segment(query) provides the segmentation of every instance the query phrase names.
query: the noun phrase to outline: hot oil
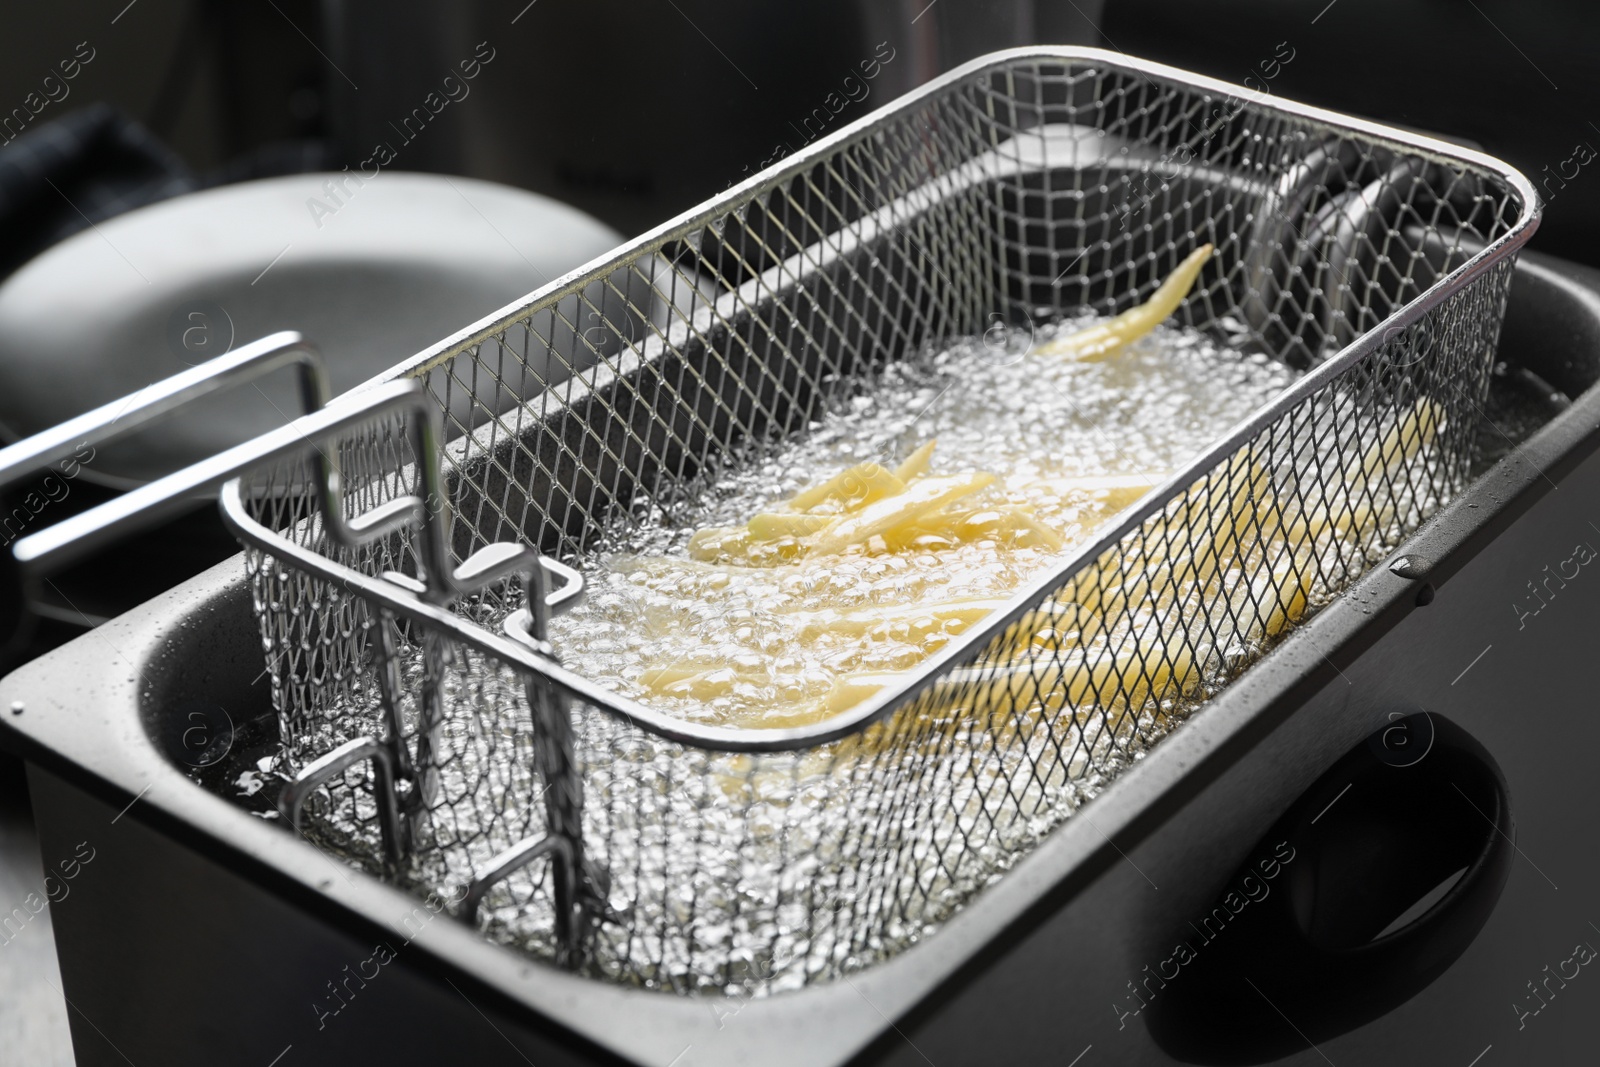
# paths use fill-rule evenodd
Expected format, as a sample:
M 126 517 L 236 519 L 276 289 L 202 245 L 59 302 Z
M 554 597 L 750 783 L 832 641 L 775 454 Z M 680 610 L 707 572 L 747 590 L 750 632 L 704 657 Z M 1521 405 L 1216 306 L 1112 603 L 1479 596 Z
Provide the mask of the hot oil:
M 589 589 L 585 603 L 553 621 L 550 637 L 564 663 L 598 682 L 687 721 L 760 726 L 819 699 L 841 676 L 912 669 L 954 635 L 819 636 L 803 620 L 969 598 L 1004 599 L 1116 515 L 1102 500 L 1057 490 L 1064 479 L 1145 473 L 1159 481 L 1290 384 L 1292 371 L 1188 330 L 1161 328 L 1114 359 L 1095 364 L 997 351 L 976 339 L 888 367 L 869 388 L 841 400 L 798 439 L 761 446 L 650 507 L 647 521 L 615 529 L 582 563 Z M 580 968 L 598 978 L 683 992 L 776 991 L 847 973 L 893 954 L 927 936 L 1151 744 L 1185 708 L 1172 700 L 1106 715 L 1030 710 L 998 734 L 959 716 L 910 748 L 874 752 L 870 740 L 760 756 L 712 753 L 675 744 L 581 705 L 573 710 L 583 782 L 583 842 L 589 864 L 603 873 L 608 916 L 595 927 Z M 1067 541 L 1057 550 L 996 539 L 916 552 L 864 551 L 765 568 L 696 562 L 685 551 L 695 529 L 741 523 L 844 468 L 870 459 L 890 468 L 927 440 L 937 439 L 930 474 L 983 470 L 998 476 L 985 500 L 1024 503 Z M 494 853 L 542 830 L 544 789 L 532 773 L 534 741 L 514 672 L 459 650 L 443 675 L 436 804 L 399 879 L 425 894 L 466 884 Z M 490 892 L 482 911 L 486 936 L 542 957 L 554 956 L 548 866 L 535 863 Z M 639 678 L 647 666 L 702 663 L 728 670 L 726 691 L 708 700 L 651 691 Z M 326 813 L 326 840 L 344 852 L 375 823 L 371 802 L 358 793 L 354 808 Z M 415 646 L 404 660 L 405 719 L 414 730 L 427 671 Z M 347 708 L 341 733 L 377 727 L 375 695 L 366 687 L 363 708 Z
M 1073 487 L 1086 478 L 1144 474 L 1155 485 L 1289 384 L 1293 372 L 1263 356 L 1245 356 L 1193 330 L 1163 327 L 1111 360 L 1085 363 L 965 341 L 924 359 L 892 364 L 870 390 L 837 404 L 808 434 L 730 465 L 584 561 L 588 592 L 585 603 L 552 623 L 552 643 L 596 682 L 686 720 L 724 726 L 791 725 L 845 676 L 911 670 L 971 623 L 970 619 L 947 621 L 930 633 L 928 619 L 900 618 L 866 634 L 837 632 L 830 621 L 916 605 L 1006 598 L 1115 516 L 1118 501 Z M 738 525 L 847 467 L 869 461 L 891 468 L 929 440 L 937 440 L 929 474 L 992 472 L 997 482 L 962 504 L 1026 505 L 1036 520 L 1064 537 L 1063 549 L 1008 536 L 910 551 L 870 545 L 845 555 L 805 556 L 771 568 L 697 562 L 684 551 L 696 528 Z M 648 686 L 640 676 L 663 667 L 704 676 L 696 686 Z

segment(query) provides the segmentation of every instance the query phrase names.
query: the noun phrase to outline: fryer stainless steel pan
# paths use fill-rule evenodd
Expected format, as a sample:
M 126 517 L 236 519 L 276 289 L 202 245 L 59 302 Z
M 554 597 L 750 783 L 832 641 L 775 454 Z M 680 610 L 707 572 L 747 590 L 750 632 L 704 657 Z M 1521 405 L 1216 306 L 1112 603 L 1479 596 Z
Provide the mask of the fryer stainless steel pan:
M 1138 588 L 1136 563 L 1217 524 L 1216 498 L 1242 492 L 1241 468 L 1263 469 L 1286 512 L 1349 507 L 1360 515 L 1341 551 L 1315 560 L 1315 599 L 1328 602 L 1463 486 L 1514 255 L 1538 220 L 1534 192 L 1516 171 L 1471 152 L 1099 51 L 1045 49 L 1000 54 L 952 73 L 396 369 L 388 379 L 419 379 L 449 413 L 446 454 L 451 546 L 461 556 L 494 541 L 517 541 L 570 561 L 653 513 L 687 524 L 704 481 L 872 385 L 882 366 L 1002 322 L 1021 332 L 1040 317 L 1129 307 L 1201 241 L 1218 250 L 1176 317 L 1180 323 L 1307 370 L 1291 388 L 921 667 L 845 712 L 812 727 L 753 730 L 700 726 L 592 682 L 571 654 L 564 666 L 512 648 L 496 631 L 522 604 L 515 586 L 487 590 L 471 609 L 481 627 L 439 614 L 393 634 L 366 609 L 392 590 L 373 576 L 414 567 L 404 535 L 358 559 L 323 537 L 303 504 L 310 469 L 290 463 L 253 474 L 252 495 L 282 504 L 250 515 L 242 492 L 225 496 L 226 513 L 247 544 L 280 718 L 284 775 L 321 760 L 350 722 L 398 721 L 411 747 L 438 717 L 401 693 L 399 715 L 372 681 L 373 664 L 398 659 L 427 692 L 450 691 L 459 734 L 440 760 L 429 829 L 397 865 L 386 852 L 370 773 L 330 781 L 303 828 L 317 842 L 420 894 L 477 882 L 490 868 L 509 875 L 470 909 L 487 936 L 549 958 L 557 952 L 543 864 L 505 868 L 544 827 L 517 803 L 543 788 L 537 776 L 505 778 L 492 737 L 533 745 L 541 734 L 522 694 L 537 680 L 573 702 L 577 803 L 597 918 L 581 972 L 663 990 L 776 990 L 830 980 L 899 951 L 936 928 L 1193 709 L 1150 697 L 1144 680 L 1200 663 L 1212 693 L 1248 666 L 1226 635 L 1248 631 L 1247 609 L 1219 604 L 1201 588 L 1144 588 L 1127 609 L 1165 637 L 1152 649 L 1123 631 L 1108 650 L 1145 667 L 1041 729 L 1010 727 L 1026 709 L 993 707 L 996 685 L 1049 694 L 1062 676 L 1048 652 L 1020 666 L 1001 652 L 1006 629 L 1077 582 Z M 369 472 L 374 502 L 407 486 L 379 477 L 409 460 L 379 433 L 341 442 L 349 469 Z M 1353 485 L 1348 472 L 1398 436 L 1407 459 L 1381 478 Z M 328 596 L 338 567 L 367 574 L 366 601 Z M 1272 550 L 1261 528 L 1240 531 L 1227 551 L 1257 561 Z M 1438 414 L 1436 435 L 1404 429 L 1418 407 Z M 798 796 L 853 817 L 819 824 Z M 593 294 L 630 295 L 622 315 Z M 429 630 L 451 651 L 428 651 Z
M 264 678 L 252 596 L 236 559 L 10 676 L 0 687 L 0 734 L 26 756 L 47 864 L 88 842 L 97 856 L 51 909 L 80 1064 L 167 1063 L 266 1062 L 293 1045 L 283 1062 L 328 1064 L 469 1056 L 489 1063 L 794 1064 L 923 1064 L 918 1048 L 944 1064 L 1063 1060 L 1130 1065 L 1168 1062 L 1126 984 L 1171 956 L 1178 931 L 1205 916 L 1260 837 L 1309 783 L 1393 715 L 1424 707 L 1467 727 L 1505 769 L 1517 819 L 1516 844 L 1561 886 L 1559 893 L 1518 853 L 1500 906 L 1459 964 L 1402 1010 L 1319 1046 L 1332 1061 L 1406 1065 L 1443 1053 L 1519 1048 L 1542 1062 L 1570 1062 L 1592 1039 L 1585 1014 L 1554 1007 L 1521 1033 L 1504 997 L 1520 990 L 1538 945 L 1566 945 L 1584 925 L 1582 901 L 1600 873 L 1581 831 L 1596 813 L 1579 791 L 1597 732 L 1580 669 L 1598 610 L 1584 583 L 1571 586 L 1520 633 L 1511 607 L 1538 566 L 1570 555 L 1599 486 L 1600 283 L 1594 273 L 1527 255 L 1520 260 L 1500 358 L 1574 397 L 1572 407 L 1505 430 L 1517 447 L 1397 550 L 1427 570 L 1376 567 L 1123 775 L 938 932 L 900 955 L 849 977 L 780 996 L 663 996 L 540 966 L 447 918 L 444 897 L 418 899 L 348 867 L 240 806 L 233 773 L 277 744 L 277 719 Z M 228 739 L 239 758 L 198 767 L 192 727 L 221 708 L 232 718 Z M 382 942 L 399 952 L 364 989 L 354 978 Z M 356 997 L 341 1009 L 327 982 L 348 982 Z M 194 1025 L 170 1026 L 172 1003 L 184 1004 Z M 1309 1047 L 1285 1063 L 1324 1064 Z M 1496 377 L 1496 405 L 1516 376 Z M 1484 443 L 1507 447 L 1497 430 L 1484 428 Z M 1529 730 L 1530 692 L 1536 698 L 1538 730 Z
M 281 450 L 224 489 L 225 514 L 244 540 L 277 714 L 284 815 L 318 845 L 419 896 L 448 895 L 487 936 L 602 979 L 679 992 L 774 992 L 859 973 L 930 936 L 1193 710 L 1152 700 L 1136 681 L 1026 733 L 983 704 L 1006 628 L 1093 570 L 1133 587 L 1131 563 L 1212 524 L 1216 493 L 1240 491 L 1240 456 L 1267 472 L 1274 493 L 1304 513 L 1356 496 L 1367 509 L 1344 551 L 1316 560 L 1315 590 L 1330 602 L 1464 485 L 1514 256 L 1538 218 L 1529 183 L 1500 163 L 1438 142 L 1249 94 L 1156 65 L 1090 50 L 1046 49 L 1001 54 L 962 68 L 401 367 L 366 396 L 413 396 L 416 379 L 452 414 L 438 501 L 427 439 L 384 419 L 320 439 L 327 455 Z M 523 568 L 523 582 L 489 583 L 457 611 L 431 581 L 455 567 L 504 579 L 500 543 L 572 557 L 651 506 L 674 509 L 708 470 L 803 428 L 819 412 L 871 384 L 884 363 L 983 329 L 993 313 L 1018 328 L 1035 315 L 1124 308 L 1202 240 L 1219 254 L 1179 313 L 1182 324 L 1309 369 L 1290 389 L 903 682 L 818 727 L 757 731 L 701 728 L 593 684 L 527 630 L 541 566 Z M 1148 662 L 1172 669 L 1179 635 L 1217 693 L 1249 665 L 1214 638 L 1249 623 L 1194 588 L 1139 593 L 1167 636 Z M 1391 438 L 1420 403 L 1439 413 L 1436 430 L 1378 483 L 1351 487 L 1343 472 Z M 361 515 L 410 516 L 429 518 L 416 532 L 398 521 L 356 545 L 338 532 Z M 856 816 L 817 840 L 801 792 Z M 1240 531 L 1230 547 L 1242 559 L 1268 547 L 1260 529 Z M 1043 657 L 1025 666 L 1044 694 L 1060 673 Z M 626 315 L 585 295 L 598 291 L 628 297 Z M 340 502 L 322 490 L 335 465 L 347 490 Z M 953 825 L 930 830 L 962 795 Z

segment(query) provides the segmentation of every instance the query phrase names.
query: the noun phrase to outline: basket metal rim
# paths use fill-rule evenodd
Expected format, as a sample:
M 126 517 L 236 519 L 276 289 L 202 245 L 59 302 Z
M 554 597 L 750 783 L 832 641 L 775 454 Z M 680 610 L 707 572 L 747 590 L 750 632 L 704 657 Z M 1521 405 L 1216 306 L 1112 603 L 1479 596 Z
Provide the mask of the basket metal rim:
M 831 134 L 713 198 L 537 290 L 357 387 L 361 391 L 401 377 L 416 377 L 537 312 L 579 293 L 623 263 L 635 261 L 761 195 L 792 175 L 832 155 L 895 116 L 965 80 L 1022 61 L 1086 61 L 1246 101 L 1260 108 L 1483 171 L 1501 179 L 1519 201 L 1520 215 L 1507 231 L 1327 360 L 1323 361 L 1202 451 L 1138 503 L 1009 597 L 1006 605 L 890 686 L 845 712 L 808 726 L 752 729 L 706 726 L 668 715 L 589 680 L 449 612 L 419 604 L 380 579 L 363 575 L 282 539 L 249 517 L 236 483 L 223 492 L 223 511 L 241 539 L 415 620 L 445 629 L 456 639 L 529 672 L 599 710 L 678 743 L 724 752 L 779 752 L 813 748 L 862 731 L 927 689 L 945 669 L 971 656 L 1062 584 L 1225 460 L 1295 404 L 1372 355 L 1389 335 L 1410 325 L 1522 248 L 1538 227 L 1543 205 L 1534 186 L 1521 172 L 1494 157 L 1438 139 L 1281 98 L 1166 65 L 1096 48 L 1045 46 L 1005 50 L 980 56 Z
M 623 261 L 641 258 L 735 208 L 749 203 L 786 178 L 830 156 L 883 121 L 975 75 L 1022 59 L 1099 60 L 1106 65 L 1208 90 L 1270 110 L 1356 133 L 1412 151 L 1428 153 L 1453 162 L 1471 164 L 1504 179 L 1519 195 L 1525 212 L 1510 230 L 1457 270 L 1443 277 L 1385 320 L 1385 325 L 1419 302 L 1425 311 L 1452 294 L 1479 272 L 1472 269 L 1484 256 L 1483 267 L 1525 243 L 1538 226 L 1544 203 L 1528 177 L 1502 160 L 1470 148 L 1411 131 L 1271 95 L 1164 64 L 1103 49 L 1078 46 L 1029 46 L 987 53 L 968 62 L 796 151 L 777 163 L 521 297 L 354 387 L 351 391 L 369 388 L 394 378 L 419 376 L 474 345 L 482 342 L 602 278 Z M 1456 279 L 1463 270 L 1471 276 Z

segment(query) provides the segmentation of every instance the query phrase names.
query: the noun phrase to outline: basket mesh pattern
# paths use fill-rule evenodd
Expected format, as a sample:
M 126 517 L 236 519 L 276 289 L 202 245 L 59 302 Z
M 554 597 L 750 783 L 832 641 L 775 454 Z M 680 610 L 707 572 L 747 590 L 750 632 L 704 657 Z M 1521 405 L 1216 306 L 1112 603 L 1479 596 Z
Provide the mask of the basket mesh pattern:
M 535 300 L 482 332 L 401 369 L 423 380 L 445 413 L 453 549 L 460 558 L 491 542 L 519 540 L 570 558 L 646 517 L 692 519 L 697 481 L 764 442 L 803 432 L 830 405 L 867 388 L 884 363 L 1002 323 L 1021 332 L 1042 316 L 1121 310 L 1142 299 L 1200 242 L 1217 247 L 1178 320 L 1314 374 L 1194 470 L 1190 483 L 1124 519 L 1082 564 L 1050 576 L 1032 604 L 1060 629 L 1095 634 L 1092 648 L 1028 644 L 1021 610 L 973 633 L 896 708 L 843 741 L 754 755 L 666 740 L 604 706 L 572 702 L 586 860 L 605 907 L 575 965 L 594 975 L 676 991 L 793 988 L 866 966 L 925 937 L 1253 660 L 1301 610 L 1333 598 L 1463 486 L 1511 274 L 1509 253 L 1405 324 L 1389 318 L 1475 254 L 1506 239 L 1532 210 L 1500 173 L 1095 57 L 1010 56 L 898 105 Z M 306 834 L 378 874 L 423 892 L 456 890 L 495 853 L 544 828 L 536 734 L 519 671 L 437 633 L 399 624 L 332 585 L 252 550 L 250 564 L 290 771 L 351 736 L 383 732 L 383 647 L 401 664 L 399 729 L 427 784 L 409 855 L 395 868 L 381 859 L 369 771 L 356 767 L 318 796 Z M 363 572 L 416 571 L 406 539 L 344 553 L 323 538 L 304 465 L 286 464 L 255 478 L 264 524 Z M 479 920 L 487 936 L 554 958 L 548 868 L 537 862 L 491 891 Z M 352 512 L 410 489 L 406 439 L 387 424 L 342 444 Z M 521 602 L 515 582 L 456 607 L 491 629 Z M 1313 370 L 1379 325 L 1377 344 L 1332 374 Z M 581 674 L 582 649 L 556 650 Z

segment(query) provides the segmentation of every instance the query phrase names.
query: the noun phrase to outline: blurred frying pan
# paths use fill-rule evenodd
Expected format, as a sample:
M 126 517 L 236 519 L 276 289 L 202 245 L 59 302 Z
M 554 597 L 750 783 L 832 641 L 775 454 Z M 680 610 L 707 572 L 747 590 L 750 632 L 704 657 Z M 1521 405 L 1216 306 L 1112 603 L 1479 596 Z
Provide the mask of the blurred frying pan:
M 362 180 L 348 173 L 287 176 L 217 188 L 138 209 L 63 241 L 31 261 L 0 285 L 0 435 L 13 442 L 278 329 L 294 329 L 319 340 L 336 394 L 348 389 L 614 247 L 622 236 L 573 208 L 535 194 L 473 179 L 387 172 Z M 72 468 L 71 477 L 121 489 L 136 485 L 290 421 L 298 405 L 286 380 L 223 396 L 175 421 L 129 435 Z
M 532 193 L 465 178 L 382 172 L 360 183 L 346 174 L 297 175 L 222 187 L 131 211 L 55 245 L 0 284 L 0 437 L 14 442 L 277 330 L 291 328 L 318 339 L 335 393 L 353 387 L 616 246 L 620 235 L 574 208 Z M 237 550 L 211 509 L 204 505 L 55 576 L 37 575 L 25 584 L 11 554 L 10 542 L 102 500 L 289 422 L 301 407 L 289 375 L 279 375 L 184 408 L 182 413 L 97 448 L 86 445 L 34 483 L 12 486 L 0 517 L 0 665 L 43 651 L 81 629 L 115 615 Z

